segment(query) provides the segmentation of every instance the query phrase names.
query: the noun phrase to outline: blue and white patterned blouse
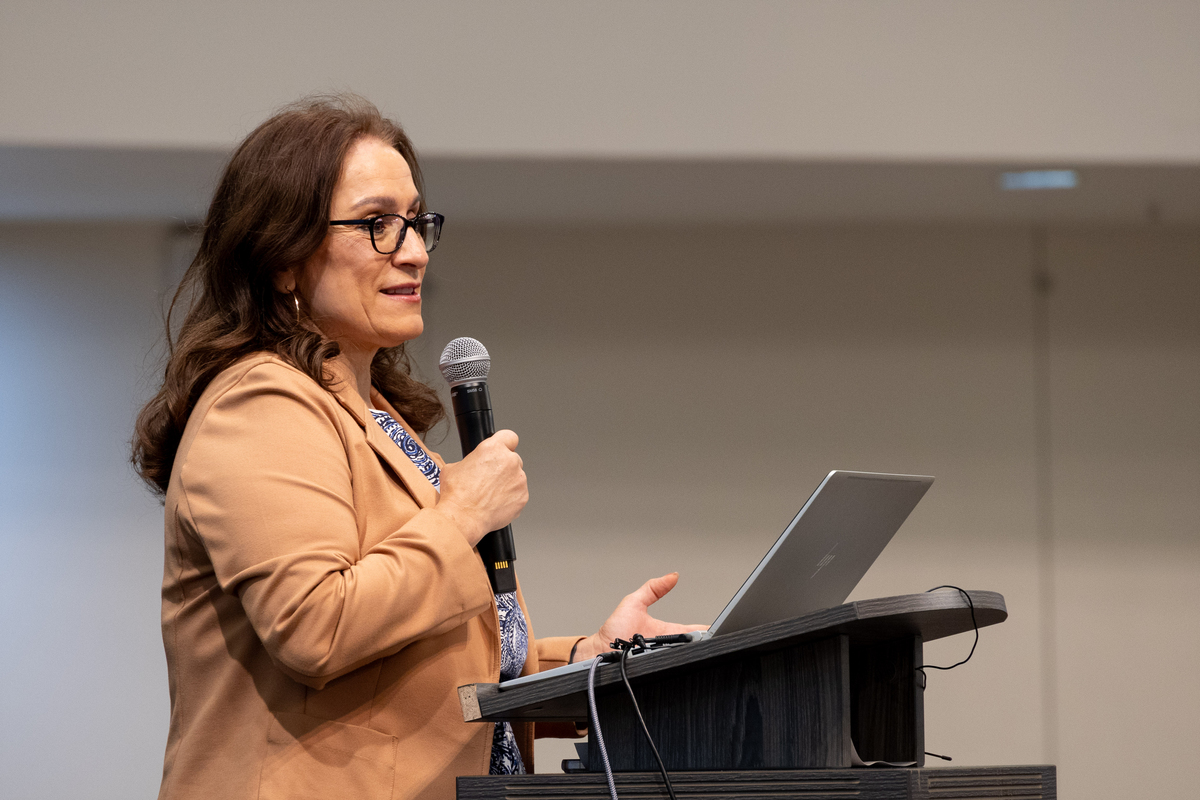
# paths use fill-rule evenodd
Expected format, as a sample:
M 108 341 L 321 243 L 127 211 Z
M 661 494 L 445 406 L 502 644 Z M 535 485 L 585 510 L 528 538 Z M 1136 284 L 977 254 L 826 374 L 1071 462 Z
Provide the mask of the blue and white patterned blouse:
M 519 676 L 524 666 L 528 651 L 528 632 L 525 619 L 514 592 L 495 595 L 500 624 L 501 654 L 501 680 L 509 680 Z M 397 421 L 384 411 L 369 409 L 378 424 L 412 461 L 440 493 L 440 470 L 437 464 L 420 446 Z M 495 725 L 490 762 L 490 774 L 526 774 L 511 724 L 503 721 Z
M 376 421 L 387 434 L 413 462 L 440 493 L 440 470 L 436 463 L 408 433 L 406 429 L 386 412 L 374 409 L 370 409 L 372 415 Z

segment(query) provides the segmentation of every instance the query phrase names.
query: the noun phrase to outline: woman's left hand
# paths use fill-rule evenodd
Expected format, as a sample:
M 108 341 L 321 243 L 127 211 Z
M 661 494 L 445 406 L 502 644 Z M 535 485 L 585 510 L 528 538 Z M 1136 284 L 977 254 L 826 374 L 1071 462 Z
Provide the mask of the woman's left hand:
M 632 593 L 625 596 L 597 633 L 578 643 L 575 652 L 575 662 L 589 660 L 602 653 L 610 651 L 609 644 L 619 638 L 628 640 L 635 634 L 639 633 L 646 637 L 687 632 L 708 629 L 704 624 L 686 625 L 661 621 L 649 615 L 648 607 L 667 594 L 678 583 L 679 573 L 671 573 L 662 577 L 652 578 Z

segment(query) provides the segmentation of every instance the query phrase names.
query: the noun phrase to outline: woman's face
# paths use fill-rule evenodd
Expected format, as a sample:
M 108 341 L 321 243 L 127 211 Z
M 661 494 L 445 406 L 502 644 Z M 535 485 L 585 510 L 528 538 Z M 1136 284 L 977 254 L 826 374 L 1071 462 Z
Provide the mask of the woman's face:
M 377 349 L 391 347 L 419 336 L 423 329 L 420 288 L 429 257 L 420 236 L 410 228 L 401 247 L 394 254 L 382 255 L 373 248 L 369 232 L 364 226 L 331 226 L 323 243 L 305 265 L 296 280 L 297 291 L 323 334 L 337 342 L 348 355 L 372 356 Z M 376 138 L 359 139 L 348 152 L 332 199 L 331 219 L 363 219 L 386 212 L 411 218 L 417 213 L 420 199 L 407 162 L 397 150 Z

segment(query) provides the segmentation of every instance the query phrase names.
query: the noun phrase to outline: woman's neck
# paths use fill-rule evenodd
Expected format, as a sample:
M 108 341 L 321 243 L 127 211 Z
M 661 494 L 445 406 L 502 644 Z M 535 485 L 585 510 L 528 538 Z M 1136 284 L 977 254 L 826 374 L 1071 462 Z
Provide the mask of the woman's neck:
M 342 346 L 339 355 L 332 359 L 343 374 L 354 383 L 357 393 L 361 396 L 369 408 L 371 404 L 370 394 L 371 386 L 371 366 L 376 350 L 362 351 Z

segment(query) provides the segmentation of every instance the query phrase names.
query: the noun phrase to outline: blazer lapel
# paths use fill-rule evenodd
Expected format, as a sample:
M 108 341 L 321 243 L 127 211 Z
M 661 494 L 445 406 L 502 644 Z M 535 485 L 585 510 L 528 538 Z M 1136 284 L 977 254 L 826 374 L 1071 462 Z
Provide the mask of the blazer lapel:
M 334 394 L 339 403 L 350 413 L 364 430 L 368 444 L 399 478 L 410 494 L 422 508 L 437 505 L 438 493 L 429 480 L 412 461 L 375 421 L 364 401 L 349 381 L 341 380 L 334 384 Z M 394 410 L 385 404 L 384 410 L 390 414 L 413 435 L 407 425 L 395 415 Z M 420 442 L 414 435 L 414 440 Z

